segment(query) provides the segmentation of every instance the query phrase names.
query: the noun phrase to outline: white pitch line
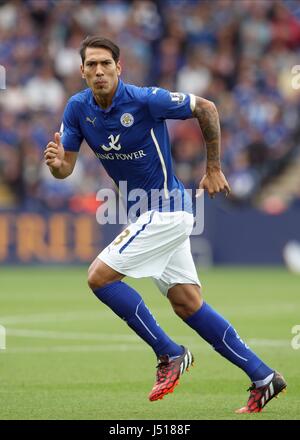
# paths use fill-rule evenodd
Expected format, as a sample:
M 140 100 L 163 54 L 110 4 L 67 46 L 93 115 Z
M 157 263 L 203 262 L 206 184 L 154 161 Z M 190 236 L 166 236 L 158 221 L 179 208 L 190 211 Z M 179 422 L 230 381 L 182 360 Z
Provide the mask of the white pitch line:
M 0 315 L 0 324 L 2 325 L 36 323 L 42 322 L 43 323 L 47 322 L 51 323 L 71 321 L 82 321 L 86 320 L 90 321 L 92 320 L 99 321 L 103 317 L 114 317 L 113 313 L 110 309 L 106 308 L 104 309 L 100 307 L 92 310 L 78 311 L 57 312 L 49 313 L 41 313 L 21 315 L 12 315 L 10 316 Z M 157 309 L 152 309 L 153 313 L 159 312 L 161 316 L 169 316 L 169 310 L 161 311 Z
M 104 334 L 100 332 L 99 333 L 73 332 L 63 332 L 43 330 L 21 329 L 11 329 L 7 328 L 7 336 L 27 338 L 52 339 L 57 340 L 75 340 L 79 341 L 81 340 L 85 341 L 89 340 L 111 342 L 115 341 L 118 342 L 128 342 L 135 343 L 140 342 L 138 336 L 134 334 L 130 335 L 122 334 Z M 249 346 L 266 347 L 286 347 L 290 348 L 290 340 L 286 339 L 250 339 L 246 341 Z M 199 337 L 193 335 L 189 336 L 171 335 L 179 341 L 189 342 L 192 344 L 197 344 Z
M 115 352 L 119 352 L 138 351 L 147 350 L 146 346 L 140 345 L 117 344 L 115 345 L 93 345 L 67 346 L 39 347 L 21 347 L 9 348 L 1 352 L 0 356 L 8 354 L 15 354 L 38 353 L 62 353 L 99 352 L 108 352 L 112 351 Z
M 249 339 L 247 343 L 247 345 L 251 346 L 266 347 L 286 347 L 290 348 L 291 344 L 291 340 L 285 339 Z
M 23 337 L 28 338 L 54 339 L 75 340 L 87 340 L 110 341 L 115 341 L 119 342 L 121 341 L 132 342 L 130 341 L 136 342 L 138 337 L 135 335 L 114 334 L 92 333 L 81 333 L 50 331 L 37 330 L 25 329 L 11 329 L 7 328 L 7 336 Z
M 0 322 L 2 325 L 27 323 L 52 322 L 78 321 L 81 320 L 98 320 L 105 315 L 111 314 L 112 313 L 109 309 L 105 310 L 101 310 L 95 311 L 96 310 L 90 311 L 59 312 L 40 314 L 24 315 L 0 316 Z
M 76 345 L 40 347 L 21 347 L 9 348 L 0 353 L 0 357 L 7 354 L 46 353 L 78 353 L 83 352 L 87 353 L 92 352 L 109 352 L 113 351 L 124 352 L 139 351 L 146 350 L 145 344 L 144 346 L 139 340 L 136 344 L 125 344 L 103 345 Z M 197 347 L 197 352 L 205 350 L 205 345 Z M 270 346 L 274 347 L 274 343 Z

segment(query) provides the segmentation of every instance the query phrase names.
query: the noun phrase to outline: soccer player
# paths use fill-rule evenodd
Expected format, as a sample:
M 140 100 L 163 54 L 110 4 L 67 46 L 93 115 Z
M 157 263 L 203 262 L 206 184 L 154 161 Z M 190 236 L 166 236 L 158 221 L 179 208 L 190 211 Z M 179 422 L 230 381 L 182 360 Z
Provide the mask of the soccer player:
M 208 191 L 211 197 L 220 192 L 229 193 L 230 189 L 225 177 L 221 170 L 220 157 L 220 128 L 218 114 L 214 103 L 197 96 L 171 92 L 157 87 L 138 87 L 123 83 L 121 79 L 120 50 L 111 40 L 95 36 L 85 38 L 80 48 L 82 76 L 89 87 L 69 98 L 64 112 L 61 133 L 55 132 L 54 141 L 49 142 L 44 153 L 46 163 L 55 178 L 64 179 L 72 173 L 82 141 L 86 141 L 117 186 L 123 181 L 127 181 L 128 191 L 136 190 L 143 195 L 138 207 L 142 207 L 135 222 L 130 221 L 126 229 L 93 260 L 88 272 L 88 283 L 95 295 L 130 326 L 154 351 L 158 359 L 156 381 L 149 396 L 150 402 L 160 399 L 173 391 L 181 376 L 193 362 L 193 355 L 189 350 L 171 339 L 157 323 L 138 292 L 122 281 L 125 276 L 139 277 L 152 277 L 161 291 L 168 299 L 177 315 L 228 360 L 245 371 L 252 382 L 250 396 L 246 406 L 236 411 L 240 413 L 260 412 L 266 403 L 287 387 L 283 377 L 263 362 L 239 337 L 233 326 L 203 300 L 199 281 L 191 254 L 189 236 L 193 227 L 193 218 L 191 201 L 181 182 L 174 175 L 171 162 L 170 144 L 165 119 L 197 118 L 206 144 L 207 154 L 207 168 L 198 188 Z M 151 199 L 152 189 L 159 190 L 159 198 Z M 126 200 L 129 212 L 133 206 L 132 200 Z

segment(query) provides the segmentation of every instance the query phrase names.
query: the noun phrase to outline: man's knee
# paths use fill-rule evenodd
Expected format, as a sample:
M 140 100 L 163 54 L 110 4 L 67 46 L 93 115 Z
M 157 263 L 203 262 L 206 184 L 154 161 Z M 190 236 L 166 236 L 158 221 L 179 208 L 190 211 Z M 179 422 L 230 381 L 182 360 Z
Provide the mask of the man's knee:
M 199 310 L 203 304 L 203 300 L 200 286 L 191 284 L 178 284 L 171 288 L 168 293 L 168 297 L 174 310 L 177 315 L 183 319 L 187 319 Z
M 101 276 L 101 272 L 98 271 L 92 268 L 89 268 L 88 273 L 88 284 L 91 290 L 92 289 L 93 290 L 99 288 L 104 287 L 105 283 L 103 278 Z
M 125 276 L 115 271 L 100 260 L 96 259 L 91 265 L 88 270 L 88 283 L 89 287 L 93 290 L 100 288 L 117 281 L 121 280 Z

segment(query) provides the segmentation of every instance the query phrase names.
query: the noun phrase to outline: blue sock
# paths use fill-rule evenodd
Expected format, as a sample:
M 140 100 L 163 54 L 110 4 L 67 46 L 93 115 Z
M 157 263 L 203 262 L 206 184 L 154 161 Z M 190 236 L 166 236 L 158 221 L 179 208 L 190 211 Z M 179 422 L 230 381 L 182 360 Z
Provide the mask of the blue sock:
M 218 352 L 228 360 L 245 371 L 253 382 L 263 380 L 274 371 L 260 360 L 255 353 L 251 351 L 247 345 L 242 341 L 235 330 L 229 322 L 211 308 L 205 301 L 200 309 L 185 321 L 190 326 Z
M 171 357 L 181 355 L 183 351 L 182 347 L 171 340 L 158 324 L 141 297 L 132 287 L 120 281 L 118 281 L 101 288 L 94 289 L 93 292 L 99 299 L 109 307 L 121 318 L 126 321 L 129 326 L 148 344 L 152 347 L 157 357 L 167 354 Z

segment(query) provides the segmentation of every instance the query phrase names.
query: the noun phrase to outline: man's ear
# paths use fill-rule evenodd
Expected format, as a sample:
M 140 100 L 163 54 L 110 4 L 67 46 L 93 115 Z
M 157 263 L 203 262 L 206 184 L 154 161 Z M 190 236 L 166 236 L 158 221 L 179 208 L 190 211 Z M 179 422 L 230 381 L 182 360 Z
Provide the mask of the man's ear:
M 85 79 L 84 68 L 82 64 L 81 64 L 80 68 L 81 72 L 81 75 L 83 79 Z
M 119 60 L 116 65 L 117 67 L 117 72 L 118 76 L 120 76 L 122 71 L 122 68 Z

